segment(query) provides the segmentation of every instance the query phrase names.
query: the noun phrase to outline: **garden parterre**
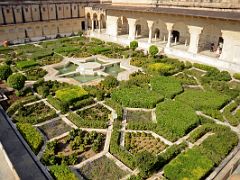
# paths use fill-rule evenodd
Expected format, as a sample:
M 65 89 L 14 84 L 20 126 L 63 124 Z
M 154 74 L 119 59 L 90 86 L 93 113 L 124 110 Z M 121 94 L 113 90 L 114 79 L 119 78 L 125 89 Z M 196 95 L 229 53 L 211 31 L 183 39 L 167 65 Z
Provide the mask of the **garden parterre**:
M 184 63 L 177 60 L 165 57 L 149 57 L 138 51 L 112 43 L 107 43 L 94 38 L 90 39 L 83 37 L 75 37 L 43 42 L 38 45 L 28 45 L 16 47 L 0 48 L 0 53 L 5 59 L 0 63 L 11 64 L 12 73 L 21 71 L 25 74 L 28 80 L 38 80 L 32 87 L 16 91 L 20 98 L 7 111 L 17 123 L 19 130 L 36 155 L 42 146 L 43 135 L 32 124 L 44 123 L 37 128 L 44 130 L 49 139 L 70 131 L 69 126 L 63 126 L 59 124 L 55 124 L 59 132 L 50 132 L 47 121 L 58 116 L 53 108 L 42 102 L 46 96 L 48 102 L 63 115 L 74 124 L 80 128 L 106 129 L 113 124 L 109 121 L 109 116 L 112 112 L 100 105 L 92 105 L 100 101 L 108 105 L 116 111 L 117 117 L 113 125 L 113 131 L 111 135 L 110 148 L 109 152 L 128 167 L 132 169 L 138 168 L 141 172 L 137 175 L 139 179 L 149 177 L 163 168 L 163 175 L 170 179 L 176 179 L 193 178 L 198 179 L 203 178 L 214 170 L 239 142 L 235 132 L 225 126 L 216 125 L 213 121 L 205 117 L 195 115 L 197 110 L 220 121 L 228 123 L 236 127 L 239 123 L 240 112 L 238 108 L 239 103 L 236 97 L 239 95 L 239 81 L 231 81 L 231 75 L 224 71 L 220 71 L 215 68 L 198 64 Z M 75 87 L 66 83 L 60 83 L 56 81 L 46 81 L 39 79 L 47 73 L 41 67 L 47 64 L 53 64 L 59 62 L 63 59 L 62 55 L 70 57 L 88 57 L 96 54 L 100 54 L 113 58 L 132 57 L 131 64 L 142 67 L 144 71 L 132 74 L 129 81 L 119 82 L 114 79 L 110 78 L 96 86 Z M 82 136 L 71 131 L 67 139 L 62 139 L 48 143 L 41 161 L 50 166 L 50 171 L 57 180 L 61 175 L 70 179 L 76 178 L 65 164 L 76 164 L 93 156 L 87 149 L 95 150 L 97 153 L 103 149 L 102 139 L 87 132 Z M 124 107 L 143 108 L 154 110 L 157 122 L 151 121 L 152 116 L 134 113 L 134 120 L 127 121 L 126 128 L 136 133 L 143 130 L 148 132 L 145 137 L 141 132 L 141 143 L 133 138 L 125 139 L 125 147 L 121 147 L 121 139 L 124 129 L 120 121 L 125 120 Z M 103 167 L 110 165 L 117 172 L 110 177 L 122 177 L 129 173 L 119 171 L 116 165 L 105 156 L 107 163 L 103 163 Z M 161 140 L 148 136 L 150 131 L 169 141 L 171 145 L 166 146 Z M 200 138 L 211 133 L 199 146 L 194 145 Z M 84 154 L 85 150 L 90 153 L 83 158 L 75 153 Z M 194 89 L 185 85 L 199 86 L 199 90 Z M 186 143 L 181 137 L 189 135 Z M 110 169 L 106 167 L 104 175 L 108 174 Z M 193 149 L 189 150 L 189 143 L 193 144 Z M 70 148 L 76 149 L 68 154 Z M 43 100 L 28 105 L 30 103 L 42 99 Z M 173 143 L 179 139 L 180 144 Z M 226 106 L 232 100 L 236 101 Z M 31 140 L 30 136 L 34 137 L 34 142 Z M 68 148 L 65 153 L 63 147 Z M 125 132 L 126 138 L 130 135 Z M 38 96 L 33 96 L 33 91 Z M 94 106 L 82 109 L 90 105 Z M 239 75 L 235 75 L 236 80 Z M 95 175 L 90 173 L 89 176 Z

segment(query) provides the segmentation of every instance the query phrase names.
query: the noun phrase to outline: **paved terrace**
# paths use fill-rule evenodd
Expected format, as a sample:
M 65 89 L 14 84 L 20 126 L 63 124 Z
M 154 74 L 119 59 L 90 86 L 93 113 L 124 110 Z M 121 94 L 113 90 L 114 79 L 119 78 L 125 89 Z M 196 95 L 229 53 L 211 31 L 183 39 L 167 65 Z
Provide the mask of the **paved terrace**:
M 52 178 L 46 169 L 43 168 L 43 167 L 29 148 L 26 143 L 21 137 L 19 133 L 14 127 L 11 123 L 8 117 L 2 108 L 0 106 L 0 140 L 7 154 L 9 159 L 18 175 L 21 180 L 45 180 L 52 179 Z M 6 177 L 0 177 L 0 179 L 6 179 Z M 0 162 L 0 168 L 1 166 L 3 162 Z

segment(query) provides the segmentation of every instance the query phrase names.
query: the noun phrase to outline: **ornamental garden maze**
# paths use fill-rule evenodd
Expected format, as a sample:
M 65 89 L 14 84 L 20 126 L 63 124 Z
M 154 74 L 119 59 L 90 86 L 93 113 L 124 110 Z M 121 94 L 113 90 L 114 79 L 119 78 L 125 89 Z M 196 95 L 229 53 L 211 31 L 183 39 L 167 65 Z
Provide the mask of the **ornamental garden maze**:
M 131 43 L 130 47 L 103 41 L 98 39 L 80 35 L 76 36 L 61 38 L 54 40 L 15 46 L 0 47 L 0 66 L 1 90 L 8 96 L 8 100 L 2 105 L 26 143 L 41 163 L 50 173 L 53 178 L 58 180 L 65 179 L 73 180 L 78 179 L 132 179 L 163 178 L 174 180 L 215 178 L 221 170 L 238 149 L 240 130 L 240 79 L 238 73 L 233 74 L 210 66 L 183 61 L 160 54 L 158 48 L 152 46 L 149 55 L 137 49 L 138 42 Z

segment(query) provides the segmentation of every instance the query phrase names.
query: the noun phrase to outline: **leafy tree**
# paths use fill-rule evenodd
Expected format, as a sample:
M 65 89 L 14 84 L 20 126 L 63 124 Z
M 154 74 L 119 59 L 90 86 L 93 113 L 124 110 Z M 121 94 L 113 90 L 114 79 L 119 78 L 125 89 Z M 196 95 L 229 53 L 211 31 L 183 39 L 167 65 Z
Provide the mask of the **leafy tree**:
M 134 49 L 138 48 L 138 42 L 137 41 L 133 41 L 131 42 L 130 43 L 130 47 L 132 50 L 136 50 Z
M 19 73 L 15 73 L 17 74 L 13 74 L 8 77 L 7 82 L 9 86 L 17 90 L 19 90 L 23 88 L 25 84 L 26 78 L 25 76 Z
M 9 65 L 3 64 L 5 65 L 1 65 L 0 68 L 0 80 L 7 80 L 7 79 L 12 73 L 12 71 Z
M 150 46 L 149 51 L 149 52 L 152 57 L 154 57 L 158 54 L 159 50 L 157 46 L 154 45 Z

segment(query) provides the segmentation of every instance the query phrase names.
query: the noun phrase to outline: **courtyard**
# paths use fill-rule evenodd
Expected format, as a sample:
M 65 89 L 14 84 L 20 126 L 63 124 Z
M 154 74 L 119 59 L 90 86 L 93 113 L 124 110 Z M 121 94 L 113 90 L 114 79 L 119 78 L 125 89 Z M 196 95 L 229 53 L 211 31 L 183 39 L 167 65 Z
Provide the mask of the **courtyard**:
M 52 176 L 56 179 L 66 178 L 75 179 L 144 179 L 165 178 L 174 180 L 187 178 L 196 179 L 210 178 L 219 172 L 219 166 L 225 166 L 229 159 L 238 148 L 240 129 L 240 78 L 238 73 L 234 74 L 210 66 L 183 61 L 158 54 L 159 50 L 153 54 L 146 54 L 132 45 L 127 47 L 114 43 L 106 42 L 99 39 L 82 36 L 71 37 L 16 46 L 0 47 L 1 88 L 6 94 L 11 93 L 4 108 L 31 149 L 44 166 L 48 168 Z M 100 169 L 101 173 L 97 173 Z

